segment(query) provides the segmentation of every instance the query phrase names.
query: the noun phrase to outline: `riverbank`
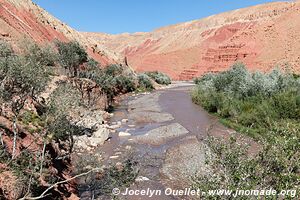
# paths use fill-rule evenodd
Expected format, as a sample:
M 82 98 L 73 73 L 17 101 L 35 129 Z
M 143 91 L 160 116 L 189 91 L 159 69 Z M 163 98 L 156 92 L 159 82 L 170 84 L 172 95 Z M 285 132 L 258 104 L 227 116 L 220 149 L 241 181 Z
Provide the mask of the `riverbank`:
M 129 158 L 137 162 L 139 169 L 138 179 L 132 184 L 130 188 L 143 189 L 147 188 L 156 189 L 163 189 L 167 187 L 178 189 L 189 186 L 190 182 L 190 177 L 197 174 L 206 173 L 209 171 L 208 167 L 205 162 L 205 154 L 209 150 L 204 141 L 209 134 L 221 137 L 228 137 L 235 132 L 222 126 L 215 117 L 210 115 L 204 110 L 193 104 L 191 100 L 190 94 L 193 84 L 189 83 L 177 83 L 166 88 L 149 93 L 141 94 L 134 94 L 123 99 L 121 103 L 116 109 L 111 120 L 110 126 L 118 125 L 120 127 L 110 133 L 110 140 L 96 149 L 97 154 L 101 154 L 102 162 L 106 165 L 118 165 Z M 138 197 L 121 197 L 128 199 L 138 199 Z M 166 199 L 173 199 L 169 195 Z

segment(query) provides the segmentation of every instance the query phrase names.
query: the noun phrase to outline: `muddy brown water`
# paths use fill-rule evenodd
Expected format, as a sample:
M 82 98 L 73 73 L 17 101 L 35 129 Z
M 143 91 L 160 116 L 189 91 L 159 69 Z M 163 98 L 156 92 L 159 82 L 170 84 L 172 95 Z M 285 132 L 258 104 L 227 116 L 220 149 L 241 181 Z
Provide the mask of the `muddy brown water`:
M 111 122 L 117 122 L 123 119 L 129 119 L 128 123 L 122 125 L 122 127 L 118 129 L 116 133 L 111 133 L 112 139 L 107 143 L 97 149 L 102 155 L 104 164 L 108 165 L 123 161 L 130 157 L 134 157 L 140 164 L 140 175 L 148 178 L 151 180 L 137 183 L 136 183 L 129 189 L 147 189 L 147 188 L 163 190 L 167 187 L 173 187 L 170 184 L 166 185 L 166 180 L 170 177 L 165 177 L 161 172 L 162 165 L 163 165 L 167 150 L 181 143 L 185 137 L 196 136 L 197 140 L 202 140 L 206 138 L 209 131 L 213 135 L 224 137 L 227 137 L 231 131 L 220 124 L 216 118 L 208 113 L 203 109 L 192 102 L 190 94 L 192 86 L 181 86 L 177 87 L 156 91 L 153 94 L 159 93 L 158 105 L 160 106 L 162 112 L 171 114 L 174 119 L 166 122 L 159 122 L 155 123 L 146 121 L 137 123 L 132 119 L 129 118 L 128 111 L 128 102 L 143 96 L 143 94 L 135 96 L 126 97 L 116 109 Z M 123 138 L 118 136 L 118 131 L 128 131 L 133 136 L 142 135 L 153 129 L 173 123 L 178 123 L 188 130 L 190 134 L 173 138 L 160 145 L 140 144 L 136 142 L 132 142 L 131 137 Z M 119 196 L 120 199 L 153 199 L 145 196 Z M 181 198 L 170 196 L 161 196 L 157 197 L 154 197 L 154 199 L 183 199 Z M 181 180 L 176 180 L 178 186 Z M 135 125 L 134 128 L 127 126 L 129 125 Z M 111 158 L 111 156 L 117 156 L 117 158 Z

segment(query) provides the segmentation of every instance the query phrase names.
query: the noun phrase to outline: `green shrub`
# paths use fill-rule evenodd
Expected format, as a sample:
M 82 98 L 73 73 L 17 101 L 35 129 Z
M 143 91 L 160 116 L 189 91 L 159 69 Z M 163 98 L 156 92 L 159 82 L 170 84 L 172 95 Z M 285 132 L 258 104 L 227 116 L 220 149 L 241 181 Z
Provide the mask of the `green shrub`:
M 40 46 L 34 43 L 29 43 L 25 48 L 25 56 L 27 60 L 31 60 L 33 62 L 38 63 L 44 66 L 55 66 L 55 64 L 58 60 L 58 56 L 56 52 L 53 50 L 54 48 L 50 46 Z
M 104 69 L 104 73 L 109 76 L 113 76 L 114 77 L 119 75 L 122 74 L 123 70 L 123 67 L 119 65 L 115 64 L 113 64 L 108 66 Z
M 238 125 L 244 126 L 248 131 L 250 127 L 260 133 L 259 134 L 264 135 L 267 129 L 270 128 L 271 124 L 281 119 L 300 119 L 299 111 L 300 107 L 299 106 L 300 82 L 288 73 L 283 73 L 279 70 L 275 69 L 270 73 L 266 74 L 258 73 L 260 72 L 252 73 L 248 72 L 243 64 L 237 64 L 227 71 L 222 72 L 218 74 L 208 74 L 196 79 L 197 85 L 192 92 L 192 100 L 210 112 L 216 113 L 221 117 L 225 118 Z
M 155 71 L 153 72 L 148 72 L 144 73 L 147 75 L 151 78 L 157 83 L 163 85 L 167 85 L 171 84 L 171 80 L 170 77 L 163 73 L 161 72 Z
M 133 77 L 123 76 L 125 75 L 122 75 L 118 76 L 114 78 L 115 80 L 115 86 L 119 94 L 120 93 L 124 94 L 127 93 L 132 92 L 136 90 L 136 85 L 135 85 Z
M 86 78 L 92 80 L 96 82 L 99 77 L 100 76 L 102 75 L 102 71 L 98 62 L 91 58 L 89 58 L 87 64 L 86 62 L 86 66 L 84 70 L 80 70 L 79 75 L 77 75 L 81 78 Z
M 154 88 L 153 83 L 152 85 L 151 79 L 148 75 L 144 74 L 139 74 L 138 77 L 139 88 L 143 90 L 153 90 Z
M 234 195 L 236 190 L 253 190 L 274 189 L 280 192 L 282 190 L 295 190 L 298 192 L 292 196 L 286 196 L 285 199 L 294 199 L 300 195 L 300 188 L 299 175 L 300 163 L 299 150 L 300 148 L 299 125 L 297 129 L 285 129 L 286 138 L 276 137 L 271 143 L 269 142 L 264 143 L 261 151 L 254 157 L 249 156 L 247 147 L 238 143 L 235 138 L 231 138 L 230 142 L 226 142 L 211 138 L 208 143 L 211 149 L 211 153 L 207 155 L 206 160 L 211 169 L 209 173 L 198 176 L 192 178 L 192 184 L 195 189 L 199 189 L 207 194 L 208 194 L 209 190 L 218 190 L 223 189 L 228 190 L 232 190 Z M 202 196 L 206 199 L 232 199 L 234 196 Z M 233 199 L 248 199 L 253 197 L 247 196 L 238 196 Z M 276 129 L 275 132 L 269 134 L 280 135 Z M 277 198 L 279 196 L 274 196 L 270 199 Z
M 62 67 L 63 67 L 68 70 L 70 75 L 76 77 L 78 74 L 79 69 L 82 64 L 88 61 L 88 56 L 85 50 L 79 43 L 75 41 L 67 42 L 56 41 L 56 45 L 58 50 L 59 61 Z
M 101 173 L 101 179 L 96 179 L 97 175 L 96 173 L 92 173 L 88 175 L 85 179 L 85 183 L 80 185 L 79 186 L 79 190 L 86 191 L 90 191 L 94 194 L 96 198 L 101 198 L 107 199 L 110 197 L 109 199 L 114 198 L 115 198 L 111 192 L 114 188 L 118 188 L 122 189 L 126 187 L 130 187 L 131 184 L 134 183 L 136 176 L 137 178 L 138 172 L 138 168 L 137 163 L 129 159 L 125 161 L 125 162 L 118 166 L 114 165 L 108 167 L 104 169 Z M 95 164 L 93 159 L 93 161 L 88 163 L 91 165 Z M 86 165 L 86 160 L 85 162 L 85 167 Z
M 42 62 L 41 59 L 39 63 L 35 57 L 29 54 L 19 55 L 13 55 L 14 53 L 9 45 L 1 42 L 0 48 L 2 48 L 0 58 L 0 98 L 10 104 L 12 110 L 16 115 L 22 109 L 28 97 L 35 99 L 46 87 L 50 79 L 50 70 L 46 62 Z

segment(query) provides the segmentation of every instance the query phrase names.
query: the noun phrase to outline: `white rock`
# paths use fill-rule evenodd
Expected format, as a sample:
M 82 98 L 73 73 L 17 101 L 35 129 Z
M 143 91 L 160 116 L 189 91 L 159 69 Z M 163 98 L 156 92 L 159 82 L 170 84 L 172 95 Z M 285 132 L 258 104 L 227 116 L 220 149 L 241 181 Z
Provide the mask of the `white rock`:
M 116 155 L 117 156 L 111 156 L 108 158 L 112 159 L 116 159 L 120 157 Z
M 136 126 L 134 125 L 128 125 L 128 127 L 132 128 Z
M 90 141 L 90 146 L 94 147 L 98 147 L 96 146 L 103 144 L 104 142 L 102 138 L 91 138 Z
M 149 181 L 150 179 L 146 177 L 140 176 L 139 176 L 134 180 L 137 182 Z
M 111 133 L 116 133 L 116 130 L 110 130 Z
M 122 119 L 121 122 L 123 123 L 127 123 L 128 121 L 128 119 Z
M 118 120 L 117 125 L 121 126 L 123 124 L 121 123 L 123 122 L 119 121 Z
M 130 150 L 132 147 L 129 145 L 128 144 L 125 148 L 126 150 Z
M 131 134 L 126 132 L 119 132 L 119 137 L 126 137 L 131 136 Z
M 107 139 L 109 134 L 109 130 L 105 128 L 101 128 L 99 129 L 95 132 L 93 133 L 93 137 L 98 138 L 103 138 L 105 141 Z
M 120 125 L 112 125 L 107 128 L 111 129 L 116 129 L 120 128 Z

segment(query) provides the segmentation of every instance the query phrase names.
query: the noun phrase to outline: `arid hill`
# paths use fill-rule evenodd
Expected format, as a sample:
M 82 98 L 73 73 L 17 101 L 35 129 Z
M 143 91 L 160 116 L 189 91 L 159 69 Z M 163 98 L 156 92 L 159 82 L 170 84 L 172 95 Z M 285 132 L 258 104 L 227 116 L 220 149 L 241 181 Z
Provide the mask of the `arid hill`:
M 30 0 L 0 0 L 0 38 L 10 42 L 15 45 L 18 46 L 20 42 L 26 38 L 34 41 L 40 43 L 48 42 L 57 39 L 64 41 L 76 40 L 86 47 L 90 55 L 91 56 L 98 61 L 103 65 L 106 65 L 110 63 L 118 62 L 119 57 L 115 54 L 106 49 L 102 46 L 96 41 L 90 38 L 87 38 L 80 33 L 70 27 L 66 24 L 60 21 L 41 8 Z
M 207 72 L 213 72 L 225 70 L 233 63 L 239 61 L 243 61 L 252 70 L 256 70 L 267 71 L 276 66 L 281 66 L 287 63 L 296 71 L 300 72 L 300 1 L 294 2 L 282 2 L 270 3 L 233 11 L 208 17 L 203 19 L 161 28 L 149 33 L 141 33 L 113 35 L 98 33 L 84 33 L 88 38 L 98 40 L 101 45 L 126 57 L 128 62 L 135 70 L 140 71 L 159 70 L 168 73 L 173 79 L 189 79 Z

